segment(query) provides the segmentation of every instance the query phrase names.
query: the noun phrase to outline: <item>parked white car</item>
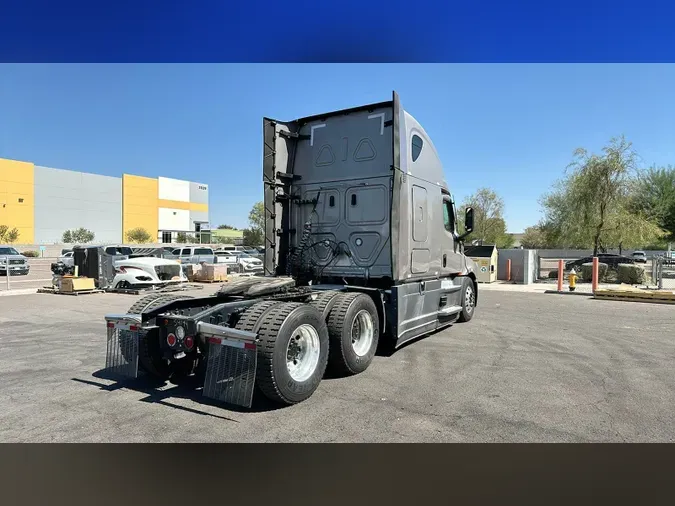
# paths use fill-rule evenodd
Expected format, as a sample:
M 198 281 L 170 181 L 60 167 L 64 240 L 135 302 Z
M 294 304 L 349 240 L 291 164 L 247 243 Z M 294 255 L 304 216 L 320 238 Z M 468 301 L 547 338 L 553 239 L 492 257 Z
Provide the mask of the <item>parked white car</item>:
M 113 288 L 137 288 L 158 285 L 174 284 L 188 281 L 179 261 L 153 257 L 141 257 L 121 260 L 115 262 L 115 276 L 112 283 Z
M 243 273 L 262 273 L 264 268 L 263 263 L 260 259 L 254 257 L 246 253 L 241 252 L 237 252 L 235 255 Z

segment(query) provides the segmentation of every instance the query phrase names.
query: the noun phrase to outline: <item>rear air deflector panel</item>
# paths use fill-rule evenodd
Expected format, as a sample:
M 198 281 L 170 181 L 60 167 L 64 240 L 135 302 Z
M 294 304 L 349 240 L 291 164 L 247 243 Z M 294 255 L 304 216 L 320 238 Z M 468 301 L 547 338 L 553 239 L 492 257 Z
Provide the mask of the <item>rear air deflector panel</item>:
M 391 154 L 393 109 L 390 102 L 337 115 L 328 115 L 303 122 L 298 131 L 299 136 L 294 161 L 293 172 L 298 178 L 292 184 L 292 193 L 301 195 L 303 203 L 290 207 L 292 228 L 300 232 L 307 221 L 312 223 L 310 245 L 301 256 L 310 264 L 316 264 L 315 271 L 323 276 L 369 278 L 391 276 L 391 262 L 389 246 L 391 198 L 392 162 Z M 293 244 L 299 244 L 299 233 L 291 239 Z M 315 207 L 311 202 L 318 197 Z

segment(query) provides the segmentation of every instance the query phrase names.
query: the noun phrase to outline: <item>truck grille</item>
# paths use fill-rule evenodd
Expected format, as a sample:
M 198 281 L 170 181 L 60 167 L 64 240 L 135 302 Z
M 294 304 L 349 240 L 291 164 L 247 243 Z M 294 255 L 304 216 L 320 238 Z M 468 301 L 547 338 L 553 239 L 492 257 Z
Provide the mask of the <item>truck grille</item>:
M 257 363 L 257 352 L 255 348 L 251 349 L 244 348 L 242 343 L 230 344 L 224 339 L 209 339 L 209 344 L 206 374 L 203 390 L 203 396 L 231 404 L 250 408 L 252 403 Z
M 9 262 L 10 265 L 22 265 L 26 262 L 22 259 L 10 259 Z
M 181 267 L 180 265 L 168 265 L 164 266 L 156 266 L 155 271 L 158 277 L 162 281 L 169 281 L 176 277 L 180 277 Z

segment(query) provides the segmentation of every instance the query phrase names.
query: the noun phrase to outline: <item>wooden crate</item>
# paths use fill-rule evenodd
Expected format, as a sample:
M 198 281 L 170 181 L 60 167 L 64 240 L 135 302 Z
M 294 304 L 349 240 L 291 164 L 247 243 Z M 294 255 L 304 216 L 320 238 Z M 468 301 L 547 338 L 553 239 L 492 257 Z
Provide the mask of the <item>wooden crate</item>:
M 59 291 L 64 292 L 74 292 L 84 290 L 94 290 L 95 288 L 94 278 L 78 277 L 63 277 L 60 281 L 59 287 Z
M 226 264 L 202 264 L 200 270 L 194 273 L 194 281 L 209 282 L 220 282 L 227 281 L 228 277 L 228 270 Z

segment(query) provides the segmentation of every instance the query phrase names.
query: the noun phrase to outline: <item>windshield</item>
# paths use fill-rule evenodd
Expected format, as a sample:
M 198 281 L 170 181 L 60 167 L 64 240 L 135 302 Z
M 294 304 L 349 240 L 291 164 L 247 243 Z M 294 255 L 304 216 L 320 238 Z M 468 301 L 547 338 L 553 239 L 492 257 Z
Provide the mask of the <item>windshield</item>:
M 19 254 L 14 248 L 8 247 L 4 247 L 6 248 L 0 248 L 0 255 L 19 255 Z

